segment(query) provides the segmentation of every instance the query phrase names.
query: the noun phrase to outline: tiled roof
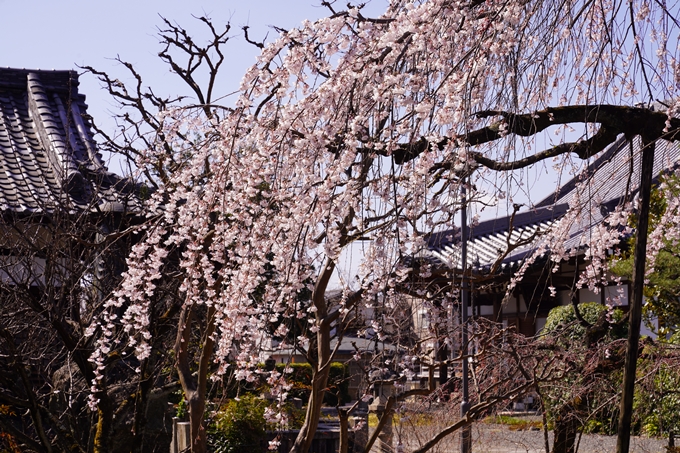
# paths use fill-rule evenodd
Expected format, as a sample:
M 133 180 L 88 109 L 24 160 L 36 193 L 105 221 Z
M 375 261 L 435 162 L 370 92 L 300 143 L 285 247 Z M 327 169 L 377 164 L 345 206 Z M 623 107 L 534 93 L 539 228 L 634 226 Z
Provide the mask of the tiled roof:
M 578 222 L 572 225 L 564 246 L 568 251 L 582 247 L 589 232 L 604 219 L 627 195 L 636 192 L 640 181 L 640 139 L 633 140 L 632 146 L 625 138 L 621 137 L 598 157 L 582 172 L 529 210 L 515 214 L 514 219 L 510 216 L 489 220 L 472 227 L 468 244 L 468 266 L 482 272 L 489 269 L 501 257 L 501 270 L 509 271 L 517 268 L 527 256 L 536 249 L 539 236 L 565 215 L 569 204 L 581 203 L 585 209 L 587 204 L 593 203 L 600 209 L 587 209 L 592 214 L 581 217 Z M 436 233 L 428 238 L 428 251 L 423 258 L 434 259 L 438 264 L 460 269 L 462 265 L 460 253 L 460 231 L 456 229 Z M 656 143 L 654 177 L 658 178 L 661 173 L 678 165 L 680 158 L 680 145 L 660 140 Z M 510 246 L 515 246 L 512 251 L 503 256 Z
M 580 195 L 584 199 L 593 198 L 604 202 L 618 200 L 628 193 L 637 191 L 640 179 L 641 146 L 639 136 L 631 143 L 621 137 L 609 147 L 582 172 L 564 185 L 554 193 L 537 203 L 536 207 L 540 207 L 569 202 L 575 195 L 580 182 L 588 180 L 590 184 L 586 187 L 582 187 Z M 678 143 L 674 143 L 663 140 L 658 140 L 655 149 L 654 176 L 658 177 L 661 173 L 676 166 L 680 157 L 680 147 Z
M 107 211 L 125 211 L 133 200 L 134 184 L 107 171 L 92 136 L 84 95 L 78 93 L 78 74 L 73 71 L 52 71 L 0 68 L 0 212 L 22 214 L 45 214 L 61 208 L 70 211 L 102 210 Z
M 488 269 L 501 257 L 510 246 L 516 247 L 503 258 L 500 270 L 509 270 L 515 268 L 535 247 L 535 238 L 545 232 L 563 216 L 567 209 L 566 203 L 561 205 L 545 207 L 525 212 L 517 213 L 512 220 L 512 228 L 510 228 L 511 220 L 510 216 L 482 222 L 472 228 L 470 238 L 468 242 L 468 265 L 480 270 Z M 460 243 L 460 232 L 451 230 L 434 234 L 428 238 L 429 255 L 440 263 L 452 268 L 461 268 Z

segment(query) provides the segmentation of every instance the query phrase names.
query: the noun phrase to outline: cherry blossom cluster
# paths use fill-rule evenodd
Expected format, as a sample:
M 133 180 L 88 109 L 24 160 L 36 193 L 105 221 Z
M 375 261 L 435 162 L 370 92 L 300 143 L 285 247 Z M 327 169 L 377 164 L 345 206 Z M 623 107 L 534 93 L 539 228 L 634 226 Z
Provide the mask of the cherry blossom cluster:
M 621 2 L 494 0 L 479 2 L 444 0 L 393 0 L 382 17 L 369 20 L 356 8 L 284 32 L 262 50 L 257 62 L 243 76 L 235 109 L 222 119 L 206 118 L 203 110 L 179 109 L 162 113 L 167 141 L 150 150 L 138 161 L 139 168 L 163 158 L 170 148 L 181 164 L 150 200 L 146 236 L 130 256 L 123 286 L 113 295 L 96 327 L 103 332 L 93 360 L 101 370 L 111 341 L 125 342 L 140 359 L 149 354 L 149 305 L 166 270 L 176 265 L 183 303 L 216 308 L 215 359 L 221 373 L 234 364 L 239 378 L 252 380 L 271 324 L 281 323 L 276 334 L 286 337 L 288 320 L 306 318 L 310 328 L 281 344 L 305 348 L 328 314 L 322 283 L 348 245 L 357 240 L 371 238 L 358 265 L 358 279 L 346 282 L 345 292 L 364 290 L 362 305 L 401 287 L 411 274 L 406 259 L 426 247 L 425 234 L 446 227 L 459 206 L 460 175 L 475 175 L 470 150 L 499 161 L 519 158 L 533 151 L 519 144 L 511 134 L 486 145 L 466 146 L 465 134 L 488 124 L 473 113 L 491 109 L 515 113 L 533 112 L 550 105 L 573 103 L 633 103 L 650 99 L 675 97 L 678 89 L 677 32 L 669 32 L 668 14 L 651 2 L 627 2 L 635 19 L 619 12 Z M 604 271 L 606 252 L 624 233 L 629 206 L 624 206 L 594 231 L 599 235 L 587 244 L 590 265 L 581 285 L 594 286 Z M 587 224 L 599 207 L 577 199 L 569 212 L 543 241 L 536 255 L 549 251 L 556 262 L 570 255 L 563 245 L 576 223 Z M 423 139 L 429 145 L 415 157 L 400 158 L 409 145 Z M 487 192 L 505 191 L 507 179 L 493 187 L 479 187 Z M 118 325 L 123 326 L 125 337 L 113 337 Z M 314 303 L 301 299 L 310 292 Z

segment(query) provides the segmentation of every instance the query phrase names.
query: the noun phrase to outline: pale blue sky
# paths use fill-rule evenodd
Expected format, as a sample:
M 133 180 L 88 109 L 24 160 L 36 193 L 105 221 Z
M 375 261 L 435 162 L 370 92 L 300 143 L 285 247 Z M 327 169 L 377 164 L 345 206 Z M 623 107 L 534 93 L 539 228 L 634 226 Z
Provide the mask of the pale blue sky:
M 126 72 L 113 58 L 117 56 L 134 64 L 157 93 L 175 94 L 184 88 L 178 80 L 157 57 L 159 47 L 156 28 L 163 25 L 159 15 L 178 23 L 197 36 L 206 36 L 202 24 L 191 16 L 208 15 L 216 25 L 231 23 L 233 39 L 226 45 L 227 59 L 219 81 L 218 93 L 225 94 L 235 90 L 245 69 L 255 61 L 256 48 L 244 42 L 241 29 L 242 25 L 249 25 L 252 37 L 262 39 L 268 33 L 271 38 L 277 34 L 269 26 L 292 28 L 305 19 L 313 20 L 328 15 L 328 9 L 320 6 L 321 0 L 197 0 L 193 1 L 169 0 L 123 0 L 111 1 L 89 0 L 0 0 L 0 67 L 9 67 L 49 69 L 77 69 L 77 65 L 88 65 L 107 72 L 123 80 Z M 114 127 L 109 119 L 113 105 L 94 77 L 87 74 L 80 77 L 80 92 L 87 96 L 90 113 L 99 125 Z M 373 0 L 372 11 L 381 10 L 376 6 L 387 4 L 386 0 Z

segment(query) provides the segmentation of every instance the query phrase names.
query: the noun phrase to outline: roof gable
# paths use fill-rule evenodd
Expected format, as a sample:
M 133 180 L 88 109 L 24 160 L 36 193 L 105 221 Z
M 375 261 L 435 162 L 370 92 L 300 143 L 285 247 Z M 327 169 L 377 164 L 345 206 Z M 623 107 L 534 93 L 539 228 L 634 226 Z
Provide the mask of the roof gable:
M 4 68 L 0 68 L 0 210 L 6 213 L 48 213 L 58 208 L 73 211 L 109 208 L 129 201 L 133 188 L 125 189 L 121 178 L 108 172 L 97 149 L 86 113 L 85 97 L 78 92 L 78 74 L 73 71 L 50 71 Z

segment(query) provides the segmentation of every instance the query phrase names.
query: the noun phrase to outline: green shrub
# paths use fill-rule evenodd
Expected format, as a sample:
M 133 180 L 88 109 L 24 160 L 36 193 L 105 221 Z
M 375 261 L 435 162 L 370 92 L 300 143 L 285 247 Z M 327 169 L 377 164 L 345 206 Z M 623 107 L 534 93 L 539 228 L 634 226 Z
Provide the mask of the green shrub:
M 566 340 L 573 346 L 582 344 L 586 334 L 585 328 L 576 322 L 577 320 L 573 305 L 567 305 L 554 308 L 549 312 L 544 329 L 544 333 L 549 333 L 562 332 Z M 591 324 L 595 324 L 602 313 L 609 309 L 605 306 L 596 302 L 586 302 L 578 305 L 580 313 L 584 320 Z M 611 327 L 608 334 L 609 339 L 625 338 L 627 335 L 627 325 Z M 617 322 L 625 316 L 622 310 L 616 308 L 611 312 L 610 317 L 613 322 Z
M 606 331 L 596 330 L 597 334 L 589 338 L 585 328 L 578 323 L 572 304 L 555 308 L 550 311 L 543 331 L 547 341 L 554 341 L 557 347 L 571 354 L 569 366 L 565 366 L 565 372 L 559 385 L 544 385 L 540 390 L 549 424 L 562 427 L 570 425 L 568 421 L 577 420 L 578 428 L 581 432 L 591 433 L 612 434 L 616 431 L 617 409 L 617 399 L 612 397 L 621 387 L 621 373 L 617 366 L 609 364 L 605 358 L 606 352 L 600 349 L 600 343 L 623 338 L 627 335 L 627 324 L 610 326 Z M 601 316 L 607 314 L 613 322 L 621 320 L 624 315 L 620 308 L 607 313 L 608 308 L 596 302 L 578 304 L 580 315 L 591 325 L 596 325 Z M 609 354 L 619 354 L 618 350 L 612 350 Z M 593 363 L 598 363 L 602 365 L 594 368 Z
M 176 412 L 175 416 L 182 420 L 186 420 L 188 416 L 188 406 L 185 398 L 184 397 L 183 392 L 180 391 L 181 397 L 179 401 L 176 405 Z
M 596 419 L 590 419 L 583 425 L 582 431 L 587 434 L 612 434 L 610 432 L 609 425 L 605 424 L 602 420 Z
M 324 396 L 324 403 L 330 406 L 335 406 L 339 403 L 344 404 L 351 400 L 349 393 L 349 374 L 346 365 L 338 362 L 333 362 L 329 373 L 328 386 L 328 390 Z M 277 364 L 275 369 L 282 374 L 287 366 L 291 368 L 292 372 L 286 374 L 286 379 L 293 385 L 288 395 L 307 401 L 311 390 L 312 368 L 310 364 L 306 363 L 295 363 L 291 364 Z
M 638 376 L 646 377 L 636 386 L 634 400 L 634 417 L 635 427 L 643 434 L 651 436 L 667 436 L 671 430 L 677 434 L 680 430 L 680 376 L 676 367 L 655 363 L 657 358 L 653 355 L 649 357 L 643 357 L 638 362 Z
M 268 403 L 264 400 L 258 398 L 253 395 L 247 394 L 240 398 L 231 400 L 217 412 L 209 429 L 209 435 L 210 451 L 217 453 L 261 453 L 266 447 L 266 433 L 267 425 L 264 418 L 264 413 Z
M 282 427 L 269 424 L 264 420 L 264 414 L 267 407 L 278 410 L 275 403 L 271 403 L 252 394 L 245 394 L 239 398 L 231 400 L 216 412 L 209 424 L 208 435 L 208 440 L 211 452 L 222 453 L 229 453 L 242 452 L 246 453 L 255 452 L 259 453 L 266 450 L 266 432 L 276 430 Z M 282 409 L 286 413 L 288 421 L 287 429 L 300 429 L 305 417 L 305 410 L 295 408 L 291 403 L 286 403 Z

